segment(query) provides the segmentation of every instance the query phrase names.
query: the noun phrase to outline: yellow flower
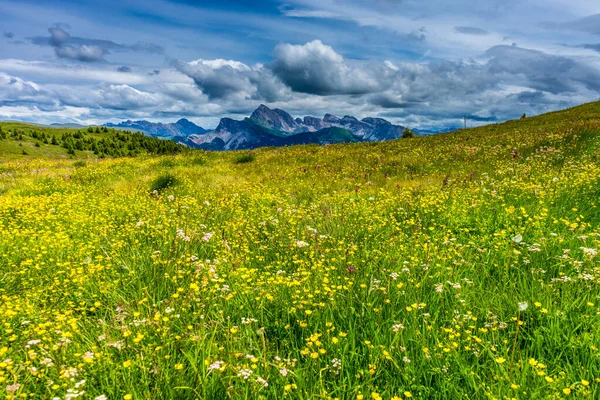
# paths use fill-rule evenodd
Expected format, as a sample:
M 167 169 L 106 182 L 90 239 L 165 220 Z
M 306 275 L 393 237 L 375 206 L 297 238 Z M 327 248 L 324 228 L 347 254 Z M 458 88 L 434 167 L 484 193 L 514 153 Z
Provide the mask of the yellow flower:
M 587 386 L 589 385 L 589 381 L 583 379 L 582 378 L 581 383 L 583 386 Z
M 357 395 L 357 400 L 362 400 L 364 399 L 364 395 L 360 394 Z
M 569 395 L 571 393 L 571 389 L 569 388 L 565 388 L 562 390 L 565 395 Z
M 548 376 L 546 376 L 545 379 L 548 383 L 550 383 L 554 382 L 554 379 Z
M 319 357 L 319 353 L 315 352 L 314 352 L 310 354 L 310 357 L 314 359 L 318 358 Z
M 179 371 L 183 369 L 184 367 L 184 365 L 180 363 L 176 364 L 175 365 L 175 369 Z
M 333 337 L 332 340 L 333 343 L 336 344 L 340 341 L 339 340 L 337 337 Z
M 127 360 L 123 362 L 123 367 L 128 368 L 132 365 L 132 361 L 131 360 Z
M 411 392 L 405 391 L 404 394 L 404 396 L 408 398 L 412 398 L 412 396 Z
M 134 397 L 130 394 L 127 394 L 123 396 L 124 400 L 130 400 Z
M 497 357 L 495 361 L 499 364 L 502 364 L 506 362 L 506 359 L 502 357 Z

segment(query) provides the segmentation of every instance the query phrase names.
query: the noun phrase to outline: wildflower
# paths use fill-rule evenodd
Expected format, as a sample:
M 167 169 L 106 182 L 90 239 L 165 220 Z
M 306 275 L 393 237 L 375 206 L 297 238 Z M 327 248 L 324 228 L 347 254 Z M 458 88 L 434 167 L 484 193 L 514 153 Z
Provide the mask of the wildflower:
M 241 377 L 245 380 L 246 380 L 252 375 L 253 371 L 249 369 L 241 369 L 236 376 Z
M 131 360 L 127 360 L 123 362 L 123 366 L 124 368 L 128 368 L 131 367 L 132 363 L 132 361 Z
M 174 369 L 175 367 L 175 370 L 179 371 L 183 370 L 184 366 L 184 365 L 180 363 L 176 363 L 178 364 L 175 364 Z
M 521 243 L 523 239 L 522 235 L 517 235 L 511 239 L 514 242 L 518 244 L 520 244 Z
M 93 400 L 107 400 L 107 397 L 105 395 L 101 395 L 94 398 L 96 399 Z
M 288 370 L 285 368 L 283 368 L 279 370 L 279 372 L 283 377 L 284 375 L 284 377 L 288 375 Z
M 519 311 L 523 312 L 524 311 L 528 308 L 528 303 L 526 302 L 520 302 L 519 304 L 518 302 L 518 307 Z
M 216 370 L 220 370 L 225 364 L 225 362 L 223 361 L 215 361 L 215 362 L 209 365 L 208 370 L 211 371 Z
M 264 379 L 260 377 L 257 377 L 256 380 L 256 382 L 260 384 L 264 387 L 268 387 L 268 382 Z
M 21 386 L 20 384 L 16 383 L 6 386 L 6 390 L 11 393 L 18 391 Z
M 502 357 L 499 357 L 494 360 L 499 364 L 501 364 L 505 363 L 506 359 Z
M 571 393 L 571 389 L 569 388 L 565 388 L 562 390 L 565 395 L 570 395 Z

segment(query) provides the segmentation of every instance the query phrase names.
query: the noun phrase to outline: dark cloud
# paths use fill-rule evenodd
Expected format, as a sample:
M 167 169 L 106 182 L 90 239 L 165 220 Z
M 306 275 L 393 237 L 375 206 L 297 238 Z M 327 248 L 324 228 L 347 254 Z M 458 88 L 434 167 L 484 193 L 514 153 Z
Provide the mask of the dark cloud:
M 121 66 L 116 68 L 116 70 L 119 72 L 128 73 L 132 71 L 132 69 L 130 67 L 126 66 Z
M 157 69 L 156 69 L 152 71 L 147 75 L 154 76 L 159 75 L 161 71 Z
M 4 32 L 3 35 L 4 38 L 9 39 L 13 39 L 14 37 L 14 33 L 10 32 Z
M 178 70 L 192 79 L 199 89 L 211 100 L 227 99 L 232 100 L 261 100 L 272 102 L 282 99 L 288 91 L 281 81 L 268 69 L 260 65 L 251 68 L 241 62 L 220 59 L 216 60 L 199 60 L 189 63 L 175 61 L 171 64 Z
M 466 26 L 458 26 L 454 29 L 458 32 L 462 34 L 480 36 L 484 36 L 489 34 L 489 32 L 479 28 Z
M 350 66 L 342 56 L 336 52 L 329 46 L 324 45 L 321 41 L 316 40 L 303 45 L 297 45 L 283 44 L 276 47 L 274 52 L 276 59 L 268 66 L 277 77 L 294 91 L 304 93 L 320 95 L 347 94 L 352 95 L 364 94 L 375 91 L 378 83 L 367 71 Z
M 579 84 L 590 90 L 600 91 L 600 73 L 595 69 L 564 56 L 550 55 L 539 51 L 521 48 L 514 46 L 496 46 L 486 51 L 485 55 L 490 57 L 487 66 L 489 73 L 496 77 L 537 90 L 556 94 L 570 92 L 576 92 Z
M 60 58 L 80 61 L 85 62 L 92 62 L 103 61 L 105 56 L 114 51 L 131 51 L 153 53 L 163 53 L 162 47 L 149 43 L 138 43 L 131 45 L 125 45 L 106 40 L 84 38 L 72 36 L 61 26 L 55 26 L 48 29 L 49 36 L 38 36 L 29 38 L 32 44 L 43 46 L 49 46 L 54 48 L 56 56 Z

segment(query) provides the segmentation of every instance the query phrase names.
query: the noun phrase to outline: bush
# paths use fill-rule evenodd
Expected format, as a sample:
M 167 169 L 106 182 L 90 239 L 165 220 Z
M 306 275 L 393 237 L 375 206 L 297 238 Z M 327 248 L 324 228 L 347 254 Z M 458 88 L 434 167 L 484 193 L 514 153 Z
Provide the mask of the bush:
M 403 132 L 402 134 L 402 138 L 414 138 L 415 136 L 414 132 L 407 127 L 406 127 Z
M 153 193 L 155 191 L 160 192 L 164 190 L 172 188 L 178 184 L 178 179 L 174 176 L 170 174 L 166 174 L 158 177 L 152 181 L 150 188 Z
M 234 159 L 234 163 L 236 164 L 240 164 L 249 163 L 255 160 L 256 158 L 254 154 L 252 153 L 246 153 L 244 154 L 239 155 Z
M 84 161 L 80 161 L 82 160 L 78 161 L 77 161 L 73 163 L 73 166 L 77 168 L 86 167 L 87 165 L 88 164 Z

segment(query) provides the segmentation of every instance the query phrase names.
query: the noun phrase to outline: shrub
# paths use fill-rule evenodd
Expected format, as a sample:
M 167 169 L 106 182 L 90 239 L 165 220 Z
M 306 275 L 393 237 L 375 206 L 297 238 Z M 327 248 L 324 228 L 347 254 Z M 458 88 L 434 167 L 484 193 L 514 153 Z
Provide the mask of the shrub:
M 86 167 L 87 165 L 88 164 L 84 161 L 80 160 L 81 161 L 77 161 L 73 163 L 73 166 L 77 168 Z
M 402 134 L 402 138 L 414 138 L 415 136 L 414 132 L 407 127 L 406 127 L 403 132 Z
M 178 184 L 178 179 L 171 174 L 166 174 L 158 177 L 152 181 L 150 188 L 153 193 L 155 191 L 160 192 L 164 190 L 172 188 Z
M 254 154 L 252 153 L 244 153 L 246 154 L 241 154 L 237 156 L 234 160 L 235 165 L 236 164 L 240 164 L 249 163 L 255 160 L 256 158 Z

